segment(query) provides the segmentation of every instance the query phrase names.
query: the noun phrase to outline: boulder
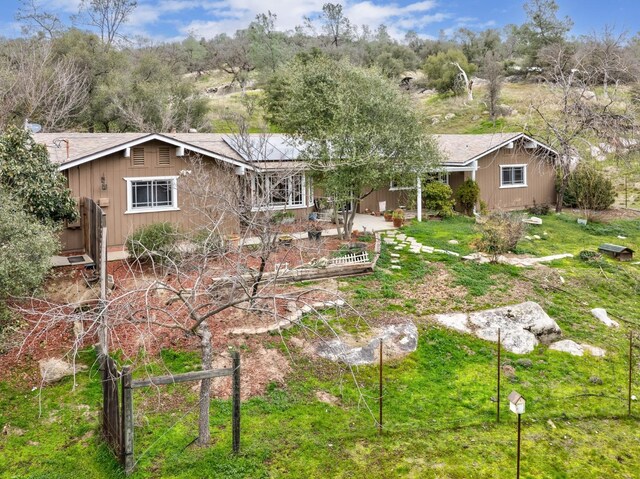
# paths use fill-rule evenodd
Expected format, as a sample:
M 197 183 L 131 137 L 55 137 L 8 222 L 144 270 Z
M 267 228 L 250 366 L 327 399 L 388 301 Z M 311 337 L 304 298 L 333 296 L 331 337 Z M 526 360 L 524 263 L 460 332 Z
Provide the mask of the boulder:
M 592 91 L 586 90 L 582 93 L 581 97 L 588 101 L 595 100 L 596 98 L 596 94 Z
M 74 365 L 65 361 L 60 358 L 51 358 L 47 359 L 39 360 L 39 364 L 41 376 L 44 383 L 52 383 L 58 381 L 64 377 L 71 376 L 78 372 L 86 370 L 86 366 L 78 364 Z
M 575 356 L 583 356 L 586 352 L 593 356 L 598 357 L 602 357 L 606 355 L 606 351 L 601 348 L 593 346 L 586 344 L 579 344 L 571 340 L 562 340 L 554 343 L 549 346 L 549 349 L 568 353 Z
M 526 302 L 510 306 L 470 313 L 439 314 L 434 317 L 437 322 L 445 326 L 466 333 L 471 333 L 484 340 L 497 342 L 498 328 L 501 332 L 501 343 L 505 350 L 518 354 L 525 354 L 531 352 L 540 342 L 548 343 L 560 337 L 561 331 L 556 322 L 546 314 L 542 308 L 535 302 Z
M 359 340 L 348 341 L 340 338 L 322 342 L 315 346 L 315 353 L 324 358 L 336 362 L 343 362 L 350 366 L 372 364 L 378 361 L 380 338 L 383 342 L 383 354 L 387 357 L 397 357 L 415 351 L 417 347 L 418 335 L 417 327 L 411 322 L 389 325 L 378 330 L 373 338 L 369 337 L 363 341 Z
M 619 323 L 616 321 L 609 318 L 605 309 L 603 308 L 595 308 L 590 311 L 594 317 L 603 323 L 608 327 L 619 327 Z

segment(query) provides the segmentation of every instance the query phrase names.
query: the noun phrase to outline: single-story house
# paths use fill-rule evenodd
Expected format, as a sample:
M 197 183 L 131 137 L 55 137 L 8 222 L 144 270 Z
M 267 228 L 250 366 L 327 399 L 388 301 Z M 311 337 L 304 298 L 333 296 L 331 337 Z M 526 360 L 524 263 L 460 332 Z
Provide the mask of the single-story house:
M 465 180 L 472 179 L 478 183 L 480 190 L 480 200 L 485 203 L 489 210 L 518 210 L 537 204 L 555 205 L 556 201 L 555 176 L 552 160 L 557 154 L 554 150 L 540 142 L 522 133 L 493 133 L 491 134 L 452 134 L 434 135 L 437 144 L 445 158 L 440 171 L 434 173 L 433 179 L 449 184 L 454 192 Z M 375 191 L 361 202 L 360 208 L 378 212 L 382 201 L 387 209 L 392 209 L 408 204 L 415 204 L 420 210 L 421 184 L 425 182 L 424 178 L 411 185 L 391 185 L 387 188 Z
M 305 164 L 298 160 L 299 151 L 290 145 L 283 135 L 253 136 L 247 145 L 241 145 L 239 139 L 227 135 L 195 133 L 166 134 L 128 133 L 40 133 L 34 135 L 37 142 L 47 145 L 51 160 L 66 177 L 74 198 L 89 197 L 98 203 L 106 214 L 109 247 L 122 246 L 128 235 L 141 226 L 161 222 L 171 222 L 184 225 L 202 220 L 201 211 L 192 207 L 194 192 L 185 188 L 195 157 L 201 158 L 213 174 L 213 190 L 236 192 L 233 199 L 256 212 L 266 209 L 292 211 L 297 218 L 306 218 L 314 207 L 314 197 L 319 195 L 305 171 Z M 481 199 L 491 209 L 520 209 L 534 204 L 555 204 L 554 172 L 548 158 L 556 154 L 552 149 L 521 133 L 504 133 L 480 135 L 435 135 L 436 140 L 446 159 L 437 175 L 439 180 L 446 182 L 454 189 L 469 177 L 479 182 Z M 409 195 L 416 199 L 417 207 L 421 211 L 421 182 L 429 180 L 418 178 L 415 185 L 407 186 L 394 185 L 375 191 L 361 202 L 360 211 L 379 211 L 382 201 L 388 210 L 404 204 Z M 70 251 L 83 249 L 83 236 L 80 224 L 67 224 L 62 236 L 64 249 Z M 237 216 L 228 215 L 223 228 L 229 233 L 238 232 L 241 227 Z

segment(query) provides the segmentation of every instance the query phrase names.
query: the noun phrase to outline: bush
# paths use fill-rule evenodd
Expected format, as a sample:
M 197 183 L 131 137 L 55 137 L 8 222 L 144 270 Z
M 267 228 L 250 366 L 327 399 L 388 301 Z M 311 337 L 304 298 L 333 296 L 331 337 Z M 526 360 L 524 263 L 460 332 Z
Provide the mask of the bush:
M 478 246 L 480 250 L 492 255 L 492 261 L 496 262 L 499 255 L 506 253 L 514 249 L 519 241 L 523 236 L 526 229 L 526 224 L 522 222 L 521 215 L 505 212 L 495 212 L 490 215 L 486 221 L 477 226 L 482 236 L 479 241 Z
M 157 223 L 141 227 L 126 239 L 126 247 L 132 257 L 139 261 L 143 261 L 167 252 L 176 240 L 177 229 L 173 224 L 165 222 L 161 223 Z
M 533 206 L 527 209 L 527 212 L 532 215 L 539 216 L 546 215 L 548 214 L 550 210 L 550 206 L 546 204 L 536 204 L 535 199 L 534 202 Z
M 12 199 L 6 194 L 0 193 L 0 309 L 4 304 L 4 299 L 12 295 L 22 295 L 29 294 L 42 283 L 51 266 L 50 258 L 60 249 L 56 229 L 51 226 L 40 223 L 36 217 L 25 213 L 23 204 Z
M 590 164 L 584 163 L 577 167 L 569 176 L 566 190 L 564 196 L 564 206 L 573 207 L 589 210 L 604 210 L 610 207 L 615 201 L 615 194 L 612 182 Z
M 460 186 L 456 192 L 456 196 L 464 210 L 467 215 L 471 215 L 476 204 L 479 198 L 480 190 L 478 183 L 472 179 L 468 179 Z
M 216 256 L 224 254 L 227 250 L 224 238 L 215 231 L 214 231 L 205 228 L 198 231 L 192 236 L 192 240 L 198 248 L 198 252 L 207 256 Z
M 435 211 L 438 216 L 445 217 L 449 217 L 453 215 L 453 207 L 455 202 L 452 198 L 452 190 L 450 186 L 439 182 L 433 182 L 426 185 L 423 191 L 426 208 L 429 210 Z

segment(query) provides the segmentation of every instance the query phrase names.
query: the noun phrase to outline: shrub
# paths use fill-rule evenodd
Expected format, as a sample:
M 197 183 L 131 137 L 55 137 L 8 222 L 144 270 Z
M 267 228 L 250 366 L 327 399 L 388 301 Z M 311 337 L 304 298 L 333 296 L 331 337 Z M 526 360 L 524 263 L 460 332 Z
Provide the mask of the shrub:
M 565 206 L 591 210 L 604 210 L 610 207 L 615 201 L 615 194 L 612 182 L 593 166 L 584 162 L 576 168 L 569 176 L 567 186 L 564 197 L 564 202 Z
M 460 186 L 456 192 L 456 196 L 464 210 L 467 215 L 471 215 L 473 209 L 477 202 L 479 197 L 480 191 L 478 183 L 472 179 L 468 179 Z
M 424 195 L 426 208 L 429 210 L 435 211 L 438 216 L 445 217 L 453 216 L 453 207 L 455 202 L 452 198 L 452 191 L 450 186 L 439 182 L 433 182 L 427 184 L 424 189 Z
M 527 211 L 529 214 L 537 216 L 547 215 L 548 214 L 550 210 L 550 206 L 547 204 L 537 204 L 534 199 L 534 203 L 533 206 L 528 208 Z
M 523 236 L 526 229 L 526 224 L 522 222 L 522 218 L 520 215 L 506 212 L 495 212 L 488 216 L 486 221 L 478 225 L 477 227 L 482 235 L 478 243 L 479 249 L 492 255 L 492 261 L 496 262 L 499 255 L 506 253 L 514 249 L 519 241 Z
M 161 223 L 157 223 L 141 227 L 126 239 L 126 247 L 132 257 L 139 261 L 146 260 L 165 252 L 175 243 L 177 231 L 176 227 L 170 223 L 165 222 Z
M 57 253 L 59 246 L 56 230 L 51 226 L 40 223 L 36 217 L 26 213 L 23 204 L 0 192 L 0 309 L 3 308 L 5 298 L 12 295 L 20 295 L 29 294 L 40 285 L 50 268 L 50 258 Z

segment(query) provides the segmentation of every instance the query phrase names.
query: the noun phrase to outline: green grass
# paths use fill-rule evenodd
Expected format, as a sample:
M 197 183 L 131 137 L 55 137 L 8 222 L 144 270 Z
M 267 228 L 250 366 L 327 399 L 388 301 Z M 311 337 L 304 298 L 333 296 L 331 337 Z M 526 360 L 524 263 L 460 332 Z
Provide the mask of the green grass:
M 398 314 L 412 316 L 419 326 L 418 350 L 401 360 L 388 361 L 384 367 L 384 433 L 381 438 L 376 431 L 378 374 L 377 367 L 360 367 L 348 372 L 322 360 L 312 360 L 288 343 L 294 362 L 286 386 L 271 384 L 264 395 L 242 403 L 242 454 L 231 456 L 231 402 L 215 399 L 212 403 L 212 445 L 207 448 L 188 447 L 197 432 L 197 393 L 187 384 L 135 392 L 137 478 L 290 478 L 413 477 L 462 479 L 514 477 L 515 461 L 515 416 L 507 410 L 506 397 L 513 388 L 525 396 L 528 410 L 523 418 L 522 478 L 633 478 L 640 466 L 639 404 L 631 418 L 626 417 L 627 335 L 629 321 L 640 326 L 638 266 L 605 259 L 601 264 L 573 258 L 554 262 L 549 269 L 523 269 L 500 265 L 476 265 L 445 254 L 417 255 L 401 250 L 402 270 L 390 270 L 390 251 L 384 245 L 375 274 L 346 280 L 340 286 L 357 310 L 371 321 Z M 100 389 L 95 369 L 81 374 L 75 391 L 69 379 L 43 389 L 41 395 L 19 384 L 0 383 L 0 425 L 23 429 L 24 435 L 0 435 L 0 478 L 102 478 L 121 477 L 113 456 L 99 440 Z M 605 348 L 605 358 L 577 357 L 549 350 L 543 344 L 525 356 L 503 352 L 503 362 L 515 367 L 514 378 L 503 377 L 501 423 L 495 423 L 496 344 L 434 326 L 422 314 L 452 309 L 470 310 L 508 301 L 514 303 L 533 298 L 557 321 L 567 338 Z M 532 254 L 579 253 L 624 232 L 631 247 L 639 248 L 640 230 L 637 222 L 625 221 L 580 227 L 570 215 L 549 215 L 528 233 L 548 232 L 544 240 L 523 240 L 517 248 Z M 473 221 L 458 217 L 439 222 L 413 223 L 403 230 L 424 244 L 463 253 L 471 252 L 477 236 Z M 198 367 L 198 355 L 165 349 L 151 371 L 185 372 Z M 333 319 L 333 326 L 355 336 L 367 331 L 367 324 L 351 314 Z M 461 289 L 464 294 L 460 303 L 412 294 L 424 287 L 435 286 L 434 292 Z M 610 330 L 590 316 L 589 309 L 603 306 L 624 326 Z M 314 394 L 322 389 L 340 399 L 337 407 L 319 402 Z M 284 332 L 285 342 L 302 333 L 294 329 Z M 96 356 L 85 351 L 81 361 L 91 365 Z M 640 395 L 640 379 L 636 372 L 633 394 Z M 519 291 L 528 284 L 526 299 Z

